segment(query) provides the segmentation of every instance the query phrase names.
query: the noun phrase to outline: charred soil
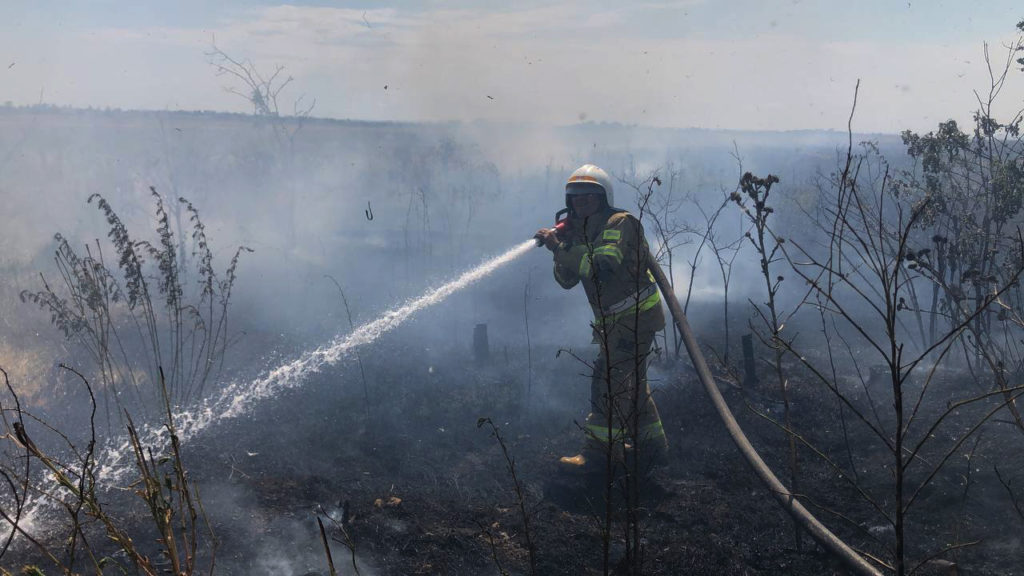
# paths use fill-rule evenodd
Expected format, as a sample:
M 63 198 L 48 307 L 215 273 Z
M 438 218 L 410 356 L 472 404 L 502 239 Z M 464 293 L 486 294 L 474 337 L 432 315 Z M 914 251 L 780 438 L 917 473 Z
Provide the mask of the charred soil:
M 500 443 L 477 419 L 488 416 L 498 426 L 520 481 L 539 575 L 627 573 L 622 501 L 615 497 L 608 508 L 600 485 L 558 469 L 557 457 L 578 452 L 588 395 L 587 367 L 569 356 L 534 352 L 531 378 L 522 354 L 498 355 L 488 364 L 475 363 L 464 351 L 445 352 L 390 343 L 362 353 L 370 401 L 364 395 L 359 369 L 351 364 L 321 372 L 303 388 L 288 391 L 243 418 L 221 423 L 185 445 L 190 473 L 198 485 L 217 540 L 217 574 L 327 574 L 327 562 L 315 523 L 317 514 L 325 519 L 335 564 L 340 574 L 529 574 L 530 562 L 523 519 Z M 844 569 L 805 536 L 798 548 L 792 522 L 747 468 L 686 362 L 656 364 L 650 375 L 670 442 L 669 463 L 644 478 L 638 510 L 643 574 L 807 575 L 845 574 Z M 1006 491 L 991 479 L 994 463 L 1019 475 L 1020 451 L 997 448 L 1021 440 L 1006 424 L 1006 433 L 981 436 L 1003 460 L 984 462 L 958 460 L 929 487 L 915 516 L 915 552 L 938 551 L 953 541 L 984 543 L 944 557 L 976 568 L 969 574 L 1014 574 L 1019 562 L 1020 517 L 987 503 Z M 888 529 L 844 476 L 805 449 L 801 453 L 801 491 L 809 508 L 853 546 L 885 558 Z M 800 428 L 827 454 L 846 454 L 847 448 L 871 445 L 863 430 L 850 424 L 843 433 L 836 398 L 805 381 L 796 381 L 793 404 Z M 781 478 L 786 466 L 785 434 L 769 420 L 776 407 L 769 392 L 725 386 L 726 396 L 753 442 Z M 860 452 L 852 458 L 859 471 L 858 485 L 885 493 L 885 455 Z M 124 515 L 132 534 L 147 534 L 144 516 Z M 609 509 L 613 517 L 606 555 L 601 526 Z M 930 564 L 918 574 L 941 573 Z M 16 566 L 31 557 L 12 554 Z

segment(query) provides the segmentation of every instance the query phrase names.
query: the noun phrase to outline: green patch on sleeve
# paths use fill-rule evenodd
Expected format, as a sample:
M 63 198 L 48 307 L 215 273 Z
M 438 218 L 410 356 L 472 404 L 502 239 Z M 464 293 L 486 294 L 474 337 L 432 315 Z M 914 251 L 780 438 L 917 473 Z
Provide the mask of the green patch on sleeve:
M 617 241 L 621 239 L 621 230 L 605 230 L 602 235 L 602 239 L 608 241 Z

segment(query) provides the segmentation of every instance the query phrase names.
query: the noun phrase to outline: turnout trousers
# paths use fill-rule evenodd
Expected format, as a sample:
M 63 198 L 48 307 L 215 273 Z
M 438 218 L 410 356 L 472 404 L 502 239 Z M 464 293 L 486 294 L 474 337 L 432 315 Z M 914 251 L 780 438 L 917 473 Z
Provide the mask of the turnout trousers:
M 586 420 L 586 433 L 585 452 L 605 454 L 618 454 L 620 450 L 632 448 L 637 453 L 657 459 L 667 454 L 667 438 L 647 380 L 647 366 L 655 335 L 653 330 L 636 328 L 631 316 L 628 321 L 611 322 L 603 328 L 595 325 L 595 336 L 599 345 L 599 354 L 594 363 L 591 381 L 591 411 Z

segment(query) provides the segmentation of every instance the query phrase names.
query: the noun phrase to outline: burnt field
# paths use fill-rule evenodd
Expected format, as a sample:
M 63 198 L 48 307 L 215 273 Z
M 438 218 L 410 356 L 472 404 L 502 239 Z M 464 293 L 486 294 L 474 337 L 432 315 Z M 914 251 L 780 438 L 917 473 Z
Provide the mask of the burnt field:
M 93 112 L 33 108 L 2 111 L 0 188 L 18 216 L 0 231 L 0 368 L 4 369 L 0 565 L 12 573 L 32 565 L 45 574 L 795 574 L 1014 574 L 1020 571 L 1024 522 L 1024 420 L 1018 407 L 1024 371 L 1024 245 L 1018 232 L 1023 176 L 1019 130 L 982 115 L 974 132 L 946 123 L 937 132 L 855 140 L 855 135 L 703 133 L 586 124 L 552 131 L 524 127 L 495 143 L 484 126 L 377 124 L 309 120 L 286 149 L 272 135 L 288 123 L 225 115 Z M 582 155 L 605 165 L 615 176 L 615 203 L 637 215 L 732 412 L 782 486 L 780 500 L 799 502 L 853 550 L 867 568 L 853 569 L 798 528 L 737 450 L 673 330 L 659 334 L 650 377 L 671 447 L 667 465 L 648 472 L 637 467 L 596 478 L 564 472 L 557 458 L 579 451 L 590 390 L 590 311 L 580 290 L 562 291 L 551 278 L 551 255 L 526 241 L 564 205 L 563 181 Z M 750 151 L 741 174 L 734 155 L 746 136 Z M 634 149 L 608 144 L 633 138 Z
M 488 428 L 477 427 L 477 417 L 491 417 L 511 455 L 522 490 L 538 574 L 588 574 L 627 573 L 624 499 L 618 495 L 606 562 L 602 543 L 604 505 L 601 487 L 558 468 L 557 457 L 577 452 L 588 385 L 577 362 L 549 354 L 534 365 L 538 375 L 531 399 L 525 396 L 522 351 L 483 367 L 469 361 L 435 365 L 409 346 L 399 366 L 386 352 L 367 354 L 363 361 L 376 399 L 368 426 L 358 395 L 339 396 L 332 377 L 269 410 L 259 410 L 253 420 L 229 425 L 216 440 L 198 440 L 193 455 L 210 494 L 235 493 L 232 520 L 222 523 L 221 561 L 235 573 L 264 570 L 277 559 L 299 574 L 326 574 L 313 513 L 326 511 L 338 520 L 347 508 L 346 536 L 335 527 L 334 538 L 351 543 L 362 574 L 530 574 L 527 538 L 513 482 L 500 446 Z M 804 536 L 801 550 L 795 547 L 792 524 L 743 461 L 691 371 L 684 363 L 666 363 L 656 368 L 657 398 L 671 441 L 670 465 L 639 481 L 640 566 L 644 574 L 846 574 L 845 569 Z M 914 550 L 939 550 L 953 541 L 978 543 L 944 558 L 971 567 L 970 574 L 1015 574 L 1019 564 L 1019 515 L 1005 505 L 1005 491 L 992 470 L 1019 471 L 1022 454 L 1012 424 L 999 424 L 955 459 L 948 472 L 935 479 L 912 518 Z M 849 483 L 810 450 L 800 450 L 801 490 L 816 512 L 853 546 L 884 557 L 892 532 Z M 871 441 L 853 427 L 844 438 L 838 404 L 800 378 L 794 386 L 793 405 L 798 429 L 828 453 L 857 452 L 858 484 L 870 492 L 883 492 L 888 481 L 884 456 L 857 450 Z M 726 395 L 758 449 L 777 470 L 786 470 L 785 434 L 753 411 L 778 416 L 779 406 L 732 388 Z M 335 542 L 332 553 L 341 573 L 350 573 L 350 551 Z M 931 563 L 917 573 L 948 574 L 948 564 Z M 319 455 L 290 459 L 268 456 L 289 452 Z M 275 542 L 253 558 L 253 542 Z M 294 556 L 286 550 L 303 550 L 305 562 L 283 561 Z M 951 375 L 942 386 L 960 387 L 965 379 Z M 225 443 L 247 456 L 222 456 Z M 409 374 L 424 374 L 433 366 L 430 376 L 411 383 Z M 307 430 L 297 438 L 288 433 L 298 426 Z M 949 422 L 952 431 L 968 418 Z
M 286 392 L 240 418 L 226 421 L 186 442 L 184 461 L 201 494 L 216 550 L 217 571 L 229 574 L 328 574 L 327 561 L 315 518 L 323 518 L 339 574 L 526 574 L 530 568 L 524 519 L 502 449 L 489 427 L 478 427 L 478 417 L 490 417 L 514 461 L 539 574 L 605 574 L 602 489 L 584 478 L 557 468 L 557 457 L 577 451 L 588 386 L 581 363 L 551 350 L 534 350 L 532 391 L 528 396 L 524 350 L 497 351 L 488 362 L 474 360 L 468 346 L 438 351 L 395 335 L 360 353 L 364 372 L 351 362 L 316 375 L 301 389 Z M 656 362 L 651 375 L 671 443 L 669 464 L 641 480 L 637 520 L 642 537 L 641 568 L 645 574 L 846 574 L 845 569 L 805 537 L 797 549 L 791 522 L 744 463 L 686 362 Z M 997 423 L 969 445 L 931 485 L 912 518 L 914 550 L 938 550 L 955 541 L 975 543 L 947 556 L 976 574 L 1014 574 L 1018 567 L 1019 515 L 1005 505 L 1005 489 L 993 472 L 997 466 L 1007 482 L 1020 481 L 1021 447 L 1011 423 Z M 851 423 L 845 433 L 841 422 L 852 417 L 804 375 L 794 377 L 792 403 L 795 426 L 819 451 L 857 459 L 857 489 L 883 494 L 890 479 L 885 455 L 863 450 L 873 440 Z M 801 494 L 847 543 L 883 557 L 892 531 L 843 476 L 806 447 L 800 451 Z M 778 417 L 782 406 L 757 390 L 744 391 L 723 382 L 727 399 L 756 446 L 773 468 L 786 470 L 785 434 L 765 418 Z M 142 543 L 154 537 L 152 522 L 137 501 L 115 491 L 105 496 L 121 524 Z M 606 565 L 613 574 L 626 571 L 625 515 L 622 497 L 617 495 Z M 850 377 L 851 397 L 868 410 L 867 394 L 884 395 L 884 384 L 866 374 L 864 383 Z M 38 552 L 22 543 L 7 552 L 5 566 L 38 562 Z M 955 398 L 965 384 L 965 374 L 947 374 L 935 393 Z M 941 433 L 953 435 L 974 416 L 963 414 L 948 423 Z M 948 565 L 932 562 L 917 573 L 949 574 Z M 43 541 L 59 550 L 59 530 L 41 532 Z M 362 389 L 363 373 L 370 393 L 368 404 Z

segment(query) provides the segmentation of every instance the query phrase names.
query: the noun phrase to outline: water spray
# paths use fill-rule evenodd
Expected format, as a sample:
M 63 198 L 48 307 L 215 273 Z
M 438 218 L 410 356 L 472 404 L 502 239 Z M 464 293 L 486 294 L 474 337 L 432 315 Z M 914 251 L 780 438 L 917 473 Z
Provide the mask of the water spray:
M 297 359 L 277 367 L 252 381 L 230 383 L 219 391 L 216 395 L 197 406 L 177 411 L 172 414 L 179 440 L 185 442 L 217 422 L 238 417 L 246 413 L 262 400 L 273 397 L 285 390 L 301 386 L 308 376 L 345 358 L 355 347 L 372 343 L 386 333 L 401 325 L 417 312 L 441 302 L 453 294 L 470 286 L 527 253 L 535 244 L 533 238 L 515 246 L 502 254 L 487 260 L 454 279 L 402 305 L 386 311 L 376 319 L 356 327 L 350 334 L 337 336 L 325 345 L 304 353 Z M 118 438 L 110 441 L 98 454 L 97 481 L 107 485 L 121 484 L 134 465 L 131 447 L 127 438 Z M 138 428 L 140 443 L 145 446 L 165 445 L 168 441 L 166 427 L 160 424 L 150 424 Z M 21 523 L 22 527 L 36 524 L 53 504 L 51 500 L 41 499 L 27 504 Z
M 217 395 L 198 406 L 174 413 L 173 417 L 181 440 L 185 441 L 217 422 L 246 414 L 258 402 L 277 395 L 282 391 L 300 386 L 308 376 L 345 358 L 355 347 L 372 343 L 386 333 L 398 327 L 417 312 L 441 302 L 456 292 L 466 288 L 527 253 L 534 245 L 534 240 L 528 240 L 489 260 L 415 299 L 385 312 L 375 320 L 362 324 L 346 335 L 340 335 L 324 345 L 304 353 L 298 358 L 280 366 L 249 382 L 233 382 L 222 389 Z M 106 482 L 119 482 L 130 468 L 130 450 L 126 439 L 112 443 L 102 454 L 99 480 Z M 163 426 L 149 426 L 139 432 L 144 445 L 153 445 L 162 441 L 167 432 Z
M 213 398 L 196 407 L 172 414 L 180 440 L 184 442 L 219 421 L 237 417 L 247 412 L 258 402 L 276 395 L 282 391 L 300 386 L 309 375 L 340 361 L 355 347 L 371 343 L 402 324 L 418 311 L 441 302 L 454 293 L 466 288 L 543 243 L 539 232 L 535 237 L 485 262 L 450 281 L 401 306 L 388 310 L 375 320 L 362 324 L 347 335 L 336 337 L 325 345 L 304 353 L 297 359 L 274 369 L 250 382 L 235 382 L 226 386 Z M 867 576 L 878 576 L 880 572 L 830 531 L 805 509 L 775 476 L 749 442 L 723 399 L 667 278 L 653 256 L 648 256 L 649 267 L 663 293 L 699 377 L 734 441 L 745 458 L 776 499 L 820 544 L 843 560 L 855 573 Z M 127 438 L 109 443 L 100 456 L 98 481 L 110 484 L 122 482 L 131 465 L 128 459 L 131 453 Z M 149 446 L 158 445 L 166 441 L 167 427 L 150 425 L 139 430 L 141 444 Z M 560 239 L 568 232 L 569 222 L 564 210 L 556 214 L 556 226 L 551 229 Z M 35 506 L 29 506 L 28 521 L 34 520 L 44 502 L 37 501 Z

